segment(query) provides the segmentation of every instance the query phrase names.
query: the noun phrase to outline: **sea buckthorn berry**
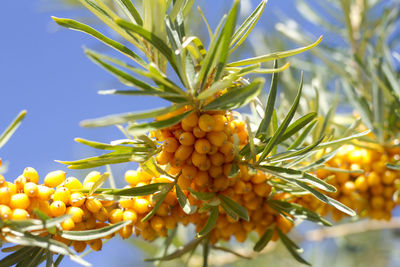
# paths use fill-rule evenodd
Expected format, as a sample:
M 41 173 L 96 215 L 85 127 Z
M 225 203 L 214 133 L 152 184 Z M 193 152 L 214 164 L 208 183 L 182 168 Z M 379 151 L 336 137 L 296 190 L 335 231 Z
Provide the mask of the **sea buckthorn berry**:
M 343 184 L 342 189 L 343 193 L 347 195 L 348 195 L 352 194 L 355 190 L 356 188 L 354 182 L 350 181 L 347 181 Z
M 265 197 L 265 196 L 270 193 L 268 192 L 270 191 L 268 185 L 265 183 L 258 183 L 260 184 L 255 184 L 253 187 L 253 192 L 254 190 L 255 194 L 261 197 Z
M 165 226 L 165 222 L 164 221 L 161 217 L 157 216 L 153 216 L 155 217 L 151 218 L 150 223 L 152 228 L 157 232 L 161 231 L 161 229 Z
M 174 130 L 173 132 L 173 136 L 177 139 L 179 139 L 179 136 L 185 131 L 183 130 L 179 128 L 179 129 Z
M 82 193 L 78 192 L 75 192 L 71 194 L 70 201 L 70 205 L 75 207 L 79 207 L 83 205 L 85 202 L 85 197 Z
M 67 187 L 60 187 L 58 188 L 57 188 L 53 195 L 53 201 L 57 201 L 57 200 L 61 201 L 65 203 L 69 203 L 70 201 L 71 194 Z
M 225 155 L 225 157 L 230 156 L 235 154 L 235 149 L 233 143 L 228 141 L 219 148 L 219 151 Z
M 364 192 L 368 190 L 368 186 L 367 179 L 364 175 L 361 175 L 357 177 L 355 181 L 355 185 L 356 189 L 360 191 L 360 192 Z
M 75 207 L 71 206 L 67 208 L 66 213 L 67 214 L 72 215 L 71 219 L 76 223 L 82 222 L 84 216 L 84 212 L 81 208 L 77 207 Z
M 185 124 L 189 126 L 190 127 L 195 127 L 197 125 L 199 118 L 197 114 L 195 113 L 197 112 L 194 112 L 190 114 L 183 119 L 182 120 L 182 124 Z
M 52 217 L 57 217 L 62 215 L 65 214 L 66 210 L 66 206 L 64 202 L 60 201 L 54 201 L 50 206 L 50 213 Z
M 137 173 L 140 178 L 140 182 L 145 182 L 150 181 L 153 177 L 154 174 L 155 176 L 155 173 L 151 173 L 141 168 L 139 168 L 137 172 Z
M 217 132 L 213 131 L 214 132 L 207 133 L 207 138 L 212 145 L 219 147 L 221 147 L 227 140 L 228 139 L 226 134 L 225 133 L 221 131 Z
M 208 171 L 209 175 L 214 178 L 216 178 L 222 175 L 223 173 L 223 168 L 220 166 L 211 166 Z
M 277 225 L 280 230 L 284 233 L 288 233 L 291 229 L 293 227 L 293 223 L 287 219 L 282 216 L 278 216 L 277 221 Z
M 198 167 L 205 163 L 207 159 L 207 156 L 204 154 L 199 153 L 196 151 L 194 151 L 191 156 L 191 160 L 194 166 Z
M 126 239 L 130 237 L 132 235 L 133 231 L 132 225 L 126 225 L 119 230 L 119 235 L 120 235 L 122 239 Z
M 123 219 L 124 221 L 128 221 L 128 220 L 132 221 L 132 224 L 135 224 L 137 221 L 137 214 L 135 210 L 131 209 L 128 209 L 123 212 Z
M 32 182 L 27 182 L 24 187 L 24 193 L 28 195 L 30 197 L 34 197 L 38 195 L 38 185 Z
M 189 179 L 193 179 L 196 175 L 198 170 L 197 169 L 195 166 L 186 165 L 184 166 L 183 166 L 182 170 L 182 174 L 185 178 Z
M 108 215 L 109 216 L 108 219 L 110 223 L 114 224 L 122 221 L 123 219 L 123 213 L 122 209 L 112 209 Z
M 257 174 L 251 177 L 251 182 L 255 184 L 264 183 L 267 179 L 267 175 L 265 173 L 261 172 L 257 172 Z
M 213 155 L 218 152 L 219 148 L 219 147 L 212 145 L 211 146 L 210 151 L 206 154 L 211 155 Z
M 122 199 L 119 201 L 121 207 L 124 208 L 132 208 L 134 204 L 135 201 L 133 197 L 130 198 Z
M 183 131 L 184 130 L 186 132 L 192 132 L 193 129 L 194 128 L 184 123 L 181 123 L 181 127 Z
M 209 158 L 207 157 L 205 162 L 201 163 L 198 167 L 200 169 L 198 170 L 205 171 L 209 170 L 211 166 L 211 162 Z
M 172 161 L 174 157 L 174 153 L 170 153 L 163 150 L 157 154 L 156 159 L 157 163 L 161 165 L 165 165 Z
M 388 185 L 393 184 L 393 183 L 396 178 L 396 173 L 393 171 L 387 170 L 383 173 L 382 182 L 383 184 Z
M 9 188 L 7 187 L 1 187 L 0 190 L 0 204 L 8 205 L 10 203 L 11 197 L 11 193 Z
M 371 172 L 367 177 L 367 182 L 370 187 L 372 187 L 376 186 L 380 184 L 380 180 L 379 175 L 375 172 Z
M 46 186 L 51 187 L 51 188 L 56 187 L 62 183 L 63 183 L 66 177 L 66 173 L 63 171 L 59 170 L 57 171 L 53 171 L 49 173 L 45 176 L 44 183 Z
M 78 189 L 82 189 L 83 187 L 82 183 L 76 178 L 74 177 L 69 177 L 65 180 L 64 185 L 64 187 L 68 188 L 69 190 Z
M 13 211 L 12 213 L 12 211 L 10 207 L 6 205 L 1 204 L 0 207 L 0 218 L 3 220 L 7 220 L 11 219 Z
M 180 144 L 188 146 L 190 146 L 194 144 L 195 138 L 191 132 L 184 132 L 179 136 L 179 140 Z
M 137 213 L 141 214 L 146 213 L 149 209 L 149 202 L 148 200 L 144 198 L 139 197 L 135 199 L 134 203 L 133 208 Z
M 166 152 L 173 153 L 176 151 L 179 146 L 179 144 L 177 140 L 173 137 L 167 137 L 163 143 L 163 148 Z
M 99 221 L 101 222 L 105 222 L 108 218 L 108 213 L 107 211 L 103 206 L 98 212 L 93 214 L 94 218 L 95 218 Z
M 73 247 L 76 252 L 79 253 L 83 252 L 86 248 L 87 245 L 85 241 L 73 241 Z
M 237 133 L 238 139 L 239 137 L 240 144 L 246 144 L 248 140 L 248 135 L 247 131 L 241 131 Z
M 52 194 L 53 195 L 55 191 L 55 190 L 46 186 L 42 185 L 38 185 L 38 193 L 37 197 L 41 200 L 49 200 Z
M 102 247 L 103 244 L 101 239 L 93 239 L 95 240 L 86 241 L 86 242 L 90 247 L 93 251 L 99 251 L 103 248 Z
M 91 171 L 91 172 L 87 174 L 84 180 L 83 184 L 90 182 L 95 182 L 102 176 L 100 172 L 96 171 Z
M 17 193 L 19 194 L 12 195 L 11 198 L 10 203 L 10 207 L 13 209 L 26 209 L 29 207 L 30 203 L 29 197 L 26 194 L 22 193 Z
M 19 208 L 17 208 L 12 211 L 11 219 L 14 220 L 25 220 L 29 218 L 29 214 L 25 209 Z
M 94 229 L 96 226 L 96 218 L 95 218 L 92 216 L 88 218 L 83 222 L 85 225 L 86 229 Z
M 6 182 L 4 177 L 0 174 L 0 187 L 4 186 L 5 184 L 6 186 Z M 1 167 L 1 162 L 0 165 Z
M 90 198 L 85 201 L 85 205 L 88 210 L 93 213 L 95 213 L 99 212 L 102 207 L 103 207 L 101 202 L 97 199 Z
M 37 172 L 34 168 L 30 167 L 26 167 L 23 172 L 23 176 L 27 179 L 28 182 L 32 182 L 36 184 L 38 184 L 39 180 L 39 176 Z
M 211 149 L 211 146 L 210 142 L 206 139 L 197 139 L 194 146 L 195 147 L 195 151 L 198 153 L 203 154 L 209 153 Z
M 383 189 L 384 189 L 382 185 L 380 184 L 377 185 L 370 188 L 370 193 L 371 191 L 372 195 L 381 195 L 383 193 Z
M 50 214 L 51 213 L 50 209 L 50 205 L 48 201 L 46 200 L 39 200 L 39 210 L 46 214 Z
M 235 130 L 238 132 L 245 130 L 245 125 L 244 121 L 240 120 L 234 120 L 233 123 L 235 127 Z
M 204 171 L 198 171 L 196 177 L 195 175 L 194 181 L 197 186 L 202 187 L 207 186 L 209 182 L 209 177 L 208 172 Z
M 13 195 L 17 193 L 17 187 L 14 183 L 8 182 L 6 182 L 6 185 L 10 190 L 11 195 Z
M 24 176 L 20 175 L 19 177 L 14 180 L 14 184 L 15 184 L 18 191 L 23 191 L 24 187 L 27 182 L 27 180 Z
M 386 165 L 384 161 L 377 161 L 372 163 L 372 168 L 374 172 L 381 173 L 385 171 L 386 169 Z
M 198 138 L 202 138 L 206 136 L 206 132 L 202 131 L 199 127 L 194 127 L 192 132 L 195 137 Z
M 193 150 L 193 146 L 190 146 L 180 145 L 176 151 L 175 154 L 175 158 L 183 162 L 184 161 L 192 154 Z
M 222 153 L 218 152 L 214 154 L 209 157 L 211 161 L 211 164 L 215 166 L 222 166 L 224 163 L 224 155 Z
M 371 204 L 372 208 L 376 209 L 380 209 L 380 208 L 384 207 L 385 203 L 385 201 L 383 197 L 381 196 L 373 196 L 371 199 Z
M 138 176 L 137 171 L 133 170 L 128 170 L 127 172 L 126 170 L 124 177 L 127 183 L 131 184 L 132 185 L 136 185 L 139 181 L 140 183 L 140 180 Z
M 223 131 L 227 123 L 227 120 L 225 116 L 220 114 L 212 115 L 213 119 L 214 118 L 215 123 L 213 131 Z
M 215 125 L 215 121 L 213 117 L 211 115 L 207 114 L 204 114 L 200 116 L 198 121 L 198 125 L 201 130 L 205 132 L 210 132 L 214 130 Z

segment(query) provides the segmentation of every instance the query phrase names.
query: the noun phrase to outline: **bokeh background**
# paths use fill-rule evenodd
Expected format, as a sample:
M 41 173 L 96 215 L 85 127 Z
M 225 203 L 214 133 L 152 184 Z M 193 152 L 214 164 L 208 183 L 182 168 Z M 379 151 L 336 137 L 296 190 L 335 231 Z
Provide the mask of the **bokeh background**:
M 14 180 L 27 165 L 36 168 L 42 177 L 49 171 L 66 168 L 53 160 L 73 160 L 95 155 L 101 152 L 96 151 L 74 142 L 74 137 L 106 142 L 124 137 L 115 127 L 92 129 L 81 128 L 78 123 L 84 119 L 93 118 L 115 113 L 143 110 L 165 105 L 163 101 L 153 97 L 102 96 L 97 94 L 97 90 L 122 88 L 118 81 L 86 58 L 83 52 L 83 45 L 98 50 L 108 50 L 94 39 L 82 34 L 59 27 L 51 20 L 51 16 L 76 18 L 96 23 L 85 11 L 62 5 L 61 1 L 47 0 L 23 0 L 19 1 L 3 1 L 0 19 L 0 130 L 4 129 L 21 110 L 25 109 L 29 112 L 22 125 L 6 146 L 0 152 L 0 156 L 8 167 L 6 176 L 8 180 Z M 399 233 L 395 230 L 387 230 L 346 237 L 319 242 L 304 241 L 305 257 L 316 266 L 400 266 L 400 243 L 396 240 Z M 270 0 L 264 13 L 251 40 L 258 41 L 261 35 L 266 39 L 279 36 L 273 25 L 283 20 L 294 19 L 316 37 L 324 34 L 324 29 L 313 26 L 303 19 L 296 10 L 296 0 Z M 103 252 L 90 254 L 85 258 L 95 266 L 147 266 L 142 260 L 144 254 L 128 242 L 115 238 L 103 246 Z M 290 257 L 287 252 L 277 251 L 260 257 L 250 262 L 244 260 L 230 261 L 234 266 L 266 266 L 298 266 L 293 260 L 281 261 L 282 257 Z M 194 4 L 201 6 L 213 29 L 221 16 L 231 6 L 232 0 L 200 0 Z M 122 175 L 125 170 L 136 167 L 134 163 L 111 166 L 118 185 L 124 185 Z M 259 0 L 242 0 L 241 15 L 246 16 L 258 4 Z M 89 171 L 68 171 L 68 175 L 81 177 Z M 206 37 L 206 28 L 192 22 L 194 28 L 200 30 L 202 36 Z M 255 45 L 247 44 L 245 53 L 258 54 L 254 49 Z M 304 223 L 299 232 L 306 232 L 312 227 Z M 66 259 L 62 266 L 75 266 L 76 264 Z M 325 41 L 335 42 L 335 36 L 324 36 Z M 288 43 L 286 48 L 294 48 L 295 45 Z M 299 235 L 298 240 L 305 240 Z

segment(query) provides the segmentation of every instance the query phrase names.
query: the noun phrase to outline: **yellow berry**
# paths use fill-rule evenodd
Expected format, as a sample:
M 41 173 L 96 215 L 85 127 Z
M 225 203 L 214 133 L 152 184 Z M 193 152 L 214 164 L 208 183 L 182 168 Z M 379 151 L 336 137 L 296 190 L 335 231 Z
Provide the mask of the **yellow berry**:
M 108 219 L 110 223 L 114 224 L 122 221 L 123 219 L 123 213 L 122 209 L 113 209 L 108 215 Z
M 367 182 L 370 187 L 378 186 L 380 184 L 380 180 L 379 175 L 375 172 L 371 172 L 367 177 Z
M 82 193 L 78 192 L 75 192 L 71 194 L 70 201 L 70 205 L 75 207 L 79 207 L 83 205 L 85 202 L 85 197 Z
M 11 195 L 13 195 L 17 193 L 17 188 L 15 184 L 10 182 L 6 182 L 6 185 L 10 190 Z
M 132 208 L 134 204 L 135 201 L 133 197 L 129 198 L 123 199 L 120 200 L 120 206 L 123 208 Z
M 151 218 L 150 222 L 151 226 L 154 230 L 158 232 L 162 230 L 162 229 L 165 225 L 165 222 L 164 221 L 161 217 L 157 216 L 153 216 L 155 217 Z
M 38 195 L 38 185 L 32 182 L 27 182 L 24 186 L 24 193 L 28 195 L 30 197 L 34 197 Z
M 192 154 L 193 150 L 193 146 L 190 146 L 180 145 L 176 151 L 175 154 L 175 158 L 181 161 L 182 162 L 186 160 Z
M 185 124 L 190 127 L 195 127 L 197 124 L 199 119 L 198 115 L 194 112 L 190 114 L 182 120 L 182 124 Z
M 85 178 L 83 183 L 85 184 L 86 183 L 91 182 L 95 182 L 101 177 L 101 173 L 97 171 L 91 171 L 91 172 L 87 174 Z
M 8 205 L 10 203 L 11 197 L 11 193 L 9 188 L 7 187 L 1 187 L 0 190 L 0 204 Z
M 88 210 L 93 213 L 95 213 L 99 212 L 102 207 L 103 207 L 101 202 L 97 199 L 96 199 L 91 198 L 86 200 L 85 205 Z
M 176 151 L 179 146 L 179 144 L 177 140 L 173 137 L 169 137 L 167 138 L 166 138 L 163 144 L 163 148 L 166 152 L 173 153 Z
M 65 214 L 66 210 L 66 206 L 64 202 L 60 201 L 54 201 L 50 206 L 50 213 L 52 217 L 57 217 L 62 215 Z
M 184 165 L 186 166 L 183 166 L 182 170 L 182 174 L 185 178 L 190 179 L 194 178 L 196 175 L 198 170 L 197 169 L 195 166 L 188 165 Z
M 27 179 L 23 176 L 22 175 L 20 176 L 14 180 L 14 184 L 16 185 L 16 189 L 19 191 L 23 191 L 24 187 L 27 182 Z
M 25 194 L 23 193 L 19 193 L 12 196 L 11 195 L 10 206 L 13 209 L 26 209 L 29 207 L 30 203 L 29 197 Z
M 73 220 L 71 219 L 73 218 L 69 218 L 67 219 L 61 223 L 61 226 L 63 230 L 68 231 L 72 230 L 75 226 L 75 224 Z
M 6 182 L 4 176 L 3 177 L 0 173 L 0 187 L 4 186 L 5 184 L 6 186 Z M 1 158 L 0 160 L 0 167 L 1 165 Z
M 213 131 L 214 132 L 207 133 L 207 138 L 212 145 L 219 147 L 221 147 L 227 140 L 228 139 L 226 134 L 222 131 L 217 132 Z
M 184 132 L 179 136 L 179 140 L 180 144 L 188 146 L 190 146 L 194 144 L 195 138 L 191 132 Z
M 194 127 L 192 132 L 195 137 L 198 138 L 202 138 L 206 136 L 206 132 L 202 131 L 199 127 Z
M 147 199 L 138 197 L 138 198 L 135 199 L 134 203 L 133 208 L 137 213 L 142 214 L 148 211 L 149 209 L 149 201 Z
M 46 186 L 51 187 L 51 188 L 56 187 L 61 184 L 65 180 L 66 174 L 64 171 L 59 170 L 57 171 L 53 171 L 49 173 L 45 176 L 44 183 Z
M 28 182 L 32 182 L 36 184 L 38 184 L 39 180 L 39 176 L 37 172 L 34 168 L 30 167 L 26 167 L 23 172 L 23 176 L 27 179 Z
M 38 185 L 38 193 L 37 197 L 41 200 L 49 200 L 52 194 L 53 195 L 55 191 L 53 188 L 52 188 L 42 185 Z
M 75 222 L 73 223 L 79 223 L 83 221 L 84 213 L 84 212 L 81 208 L 77 207 L 75 207 L 71 206 L 67 208 L 66 213 L 67 214 L 72 215 L 71 219 Z
M 197 139 L 194 146 L 195 147 L 195 151 L 198 153 L 203 154 L 209 153 L 211 149 L 211 146 L 210 142 L 206 139 Z
M 107 211 L 103 206 L 99 211 L 93 214 L 93 215 L 97 220 L 101 222 L 105 222 L 108 218 L 108 213 Z
M 225 116 L 224 115 L 216 114 L 217 115 L 212 115 L 213 119 L 214 118 L 215 123 L 213 131 L 223 131 L 226 126 L 227 122 L 227 120 Z
M 123 220 L 126 221 L 131 220 L 133 225 L 134 224 L 137 222 L 137 214 L 135 210 L 131 209 L 128 209 L 123 212 Z
M 96 239 L 94 240 L 86 241 L 87 243 L 93 251 L 99 251 L 103 248 L 102 247 L 103 244 L 101 239 Z
M 74 177 L 69 177 L 65 180 L 64 185 L 64 187 L 68 188 L 69 190 L 78 189 L 82 189 L 83 187 L 82 183 L 76 178 Z
M 133 229 L 132 225 L 126 225 L 120 229 L 119 232 L 120 235 L 122 239 L 126 239 L 129 238 L 132 234 L 133 233 Z
M 174 153 L 171 153 L 164 150 L 163 150 L 157 154 L 156 159 L 157 163 L 160 165 L 165 165 L 169 163 L 173 160 L 174 156 Z
M 17 208 L 12 211 L 11 219 L 14 220 L 25 220 L 29 218 L 29 214 L 25 209 Z
M 7 220 L 11 219 L 13 211 L 12 213 L 12 211 L 9 206 L 1 204 L 0 207 L 0 218 L 3 220 Z
M 70 201 L 71 194 L 67 187 L 60 187 L 58 188 L 57 188 L 53 195 L 53 201 L 57 201 L 58 200 L 68 204 Z

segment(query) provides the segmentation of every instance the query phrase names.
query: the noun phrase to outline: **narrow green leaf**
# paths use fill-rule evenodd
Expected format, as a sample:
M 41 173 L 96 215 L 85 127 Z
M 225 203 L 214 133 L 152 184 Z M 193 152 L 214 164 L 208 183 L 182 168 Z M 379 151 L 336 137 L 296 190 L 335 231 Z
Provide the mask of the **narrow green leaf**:
M 148 220 L 155 215 L 158 210 L 165 199 L 167 195 L 172 189 L 174 185 L 173 183 L 172 183 L 167 186 L 163 187 L 163 189 L 157 196 L 157 201 L 153 208 L 141 221 L 143 222 Z
M 103 238 L 118 231 L 125 226 L 130 224 L 133 222 L 131 221 L 122 221 L 102 228 L 90 230 L 76 231 L 61 231 L 60 236 L 64 238 L 69 240 L 80 241 L 85 241 Z
M 297 133 L 302 129 L 316 118 L 318 114 L 314 112 L 312 112 L 303 116 L 288 126 L 280 140 L 280 142 L 282 142 L 286 140 L 292 136 Z
M 90 35 L 94 37 L 111 47 L 125 55 L 129 57 L 142 66 L 142 67 L 147 68 L 147 63 L 139 56 L 128 48 L 122 44 L 107 37 L 96 30 L 89 26 L 74 20 L 70 19 L 59 18 L 52 16 L 52 18 L 55 22 L 61 26 L 74 30 L 80 31 Z
M 140 15 L 140 14 L 131 1 L 132 0 L 118 0 L 123 3 L 126 8 L 134 19 L 137 24 L 141 26 L 143 25 L 143 21 Z
M 223 95 L 217 98 L 201 109 L 206 110 L 223 110 L 236 109 L 246 105 L 256 96 L 260 93 L 265 80 L 262 78 L 256 78 L 253 82 L 248 85 L 237 88 L 233 88 Z
M 230 63 L 226 66 L 232 67 L 236 66 L 240 66 L 254 64 L 266 62 L 272 60 L 284 58 L 298 54 L 306 51 L 318 45 L 322 40 L 322 36 L 315 42 L 307 46 L 295 49 L 282 52 L 277 52 L 269 54 L 262 56 L 251 58 Z
M 109 178 L 110 174 L 106 172 L 106 173 L 103 174 L 92 186 L 89 191 L 88 195 L 90 196 L 99 188 L 105 183 L 108 178 Z
M 254 251 L 259 252 L 265 248 L 271 239 L 274 232 L 274 230 L 269 228 L 268 228 L 262 236 L 257 242 L 253 248 Z
M 245 208 L 230 198 L 224 195 L 221 194 L 217 196 L 220 199 L 224 209 L 228 209 L 232 211 L 238 216 L 247 221 L 249 221 L 249 217 L 248 212 Z
M 396 164 L 386 163 L 386 167 L 393 170 L 400 171 L 400 165 Z
M 16 264 L 26 258 L 26 256 L 30 254 L 35 248 L 36 247 L 26 246 L 21 248 L 15 252 L 7 256 L 0 260 L 0 265 L 3 266 L 11 266 Z
M 178 123 L 187 116 L 193 112 L 193 110 L 189 110 L 191 111 L 188 111 L 178 115 L 165 120 L 139 124 L 133 125 L 132 125 L 128 128 L 128 132 L 134 136 L 147 133 L 148 132 L 172 126 Z
M 240 169 L 237 163 L 233 163 L 228 175 L 228 178 L 233 178 L 237 176 L 239 174 L 240 170 Z
M 299 104 L 300 99 L 302 91 L 303 83 L 303 73 L 301 77 L 299 89 L 295 99 L 291 107 L 284 120 L 278 128 L 274 133 L 273 137 L 270 139 L 261 155 L 258 162 L 262 162 L 272 150 L 279 142 L 281 138 L 285 132 L 295 114 L 296 111 Z
M 217 219 L 219 214 L 218 207 L 216 206 L 214 206 L 211 210 L 209 217 L 206 223 L 200 232 L 196 234 L 197 238 L 198 238 L 202 237 L 206 235 L 211 231 L 212 231 L 217 221 Z
M 297 148 L 303 144 L 305 140 L 309 135 L 309 134 L 314 128 L 317 123 L 317 120 L 313 120 L 315 121 L 312 121 L 296 139 L 292 142 L 288 148 L 288 150 L 294 149 Z
M 215 193 L 209 192 L 200 192 L 196 191 L 193 189 L 189 187 L 187 189 L 193 196 L 199 200 L 205 200 L 205 201 L 213 199 L 215 197 Z
M 268 96 L 267 104 L 266 104 L 264 117 L 261 122 L 259 128 L 257 129 L 256 136 L 258 136 L 262 133 L 266 133 L 268 130 L 271 121 L 276 99 L 277 91 L 278 77 L 278 73 L 273 73 L 271 84 Z M 278 67 L 278 62 L 276 59 L 274 62 L 274 69 Z
M 165 256 L 156 258 L 148 259 L 144 259 L 144 261 L 167 261 L 172 260 L 178 258 L 187 253 L 196 249 L 197 246 L 202 242 L 203 238 L 195 238 L 190 242 L 183 246 L 179 248 L 170 254 L 169 254 Z
M 233 254 L 234 255 L 243 259 L 252 259 L 251 257 L 245 256 L 228 248 L 214 245 L 213 244 L 212 249 L 213 249 L 222 251 Z
M 298 251 L 299 249 L 299 247 L 291 240 L 278 228 L 275 229 L 277 230 L 279 235 L 282 242 L 291 254 L 298 262 L 311 266 L 311 264 L 306 261 L 300 256 Z
M 153 194 L 158 192 L 162 190 L 163 187 L 168 187 L 172 184 L 168 183 L 154 183 L 150 184 L 137 187 L 118 189 L 104 189 L 100 190 L 94 192 L 96 193 L 100 193 L 108 195 L 119 196 L 124 196 L 128 197 L 137 196 L 145 196 Z
M 183 211 L 187 214 L 192 214 L 196 211 L 196 207 L 191 205 L 189 201 L 178 184 L 175 185 L 176 191 L 177 199 Z
M 2 148 L 7 142 L 14 133 L 18 128 L 25 117 L 27 112 L 26 110 L 22 110 L 14 120 L 0 136 L 0 148 Z

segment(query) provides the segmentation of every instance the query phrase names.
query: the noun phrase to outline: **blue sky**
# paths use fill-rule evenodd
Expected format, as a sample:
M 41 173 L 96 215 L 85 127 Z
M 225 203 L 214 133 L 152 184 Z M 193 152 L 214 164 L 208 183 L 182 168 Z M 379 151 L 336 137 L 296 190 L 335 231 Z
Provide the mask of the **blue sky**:
M 73 160 L 99 153 L 74 142 L 75 137 L 107 142 L 123 137 L 115 127 L 93 129 L 86 129 L 79 126 L 80 120 L 118 113 L 153 108 L 166 103 L 154 98 L 147 97 L 135 98 L 120 96 L 106 96 L 96 95 L 99 89 L 121 88 L 116 80 L 85 57 L 82 46 L 104 49 L 96 40 L 83 34 L 58 27 L 49 16 L 80 18 L 85 13 L 59 10 L 52 10 L 42 2 L 25 0 L 21 1 L 4 1 L 0 18 L 2 39 L 0 46 L 0 132 L 4 129 L 19 112 L 24 109 L 28 110 L 28 114 L 22 125 L 10 141 L 0 152 L 0 157 L 11 164 L 5 178 L 13 181 L 27 165 L 37 169 L 42 178 L 48 171 L 66 168 L 53 160 Z M 140 262 L 142 257 L 132 252 L 132 247 L 117 239 L 105 245 L 104 253 L 93 253 L 86 258 L 96 266 L 109 266 L 123 256 L 123 260 L 117 264 Z M 288 16 L 297 16 L 293 11 L 295 0 L 284 1 L 270 0 L 259 26 L 267 34 L 273 33 L 273 23 L 277 21 L 277 12 L 278 8 Z M 201 4 L 202 8 L 212 25 L 216 25 L 221 13 L 229 7 L 232 1 L 228 0 L 221 1 L 204 0 L 195 2 Z M 123 164 L 113 168 L 117 177 L 121 177 L 122 172 L 129 168 L 134 168 L 135 164 Z M 80 177 L 89 171 L 68 171 L 69 175 Z M 74 264 L 66 261 L 63 266 L 73 266 Z M 252 1 L 253 7 L 259 1 Z M 105 256 L 113 254 L 113 258 Z M 123 180 L 118 183 L 123 186 Z

